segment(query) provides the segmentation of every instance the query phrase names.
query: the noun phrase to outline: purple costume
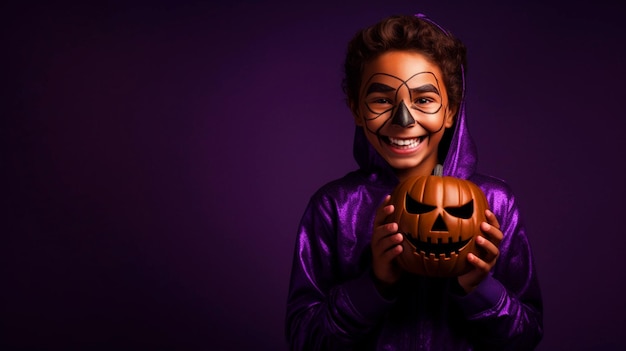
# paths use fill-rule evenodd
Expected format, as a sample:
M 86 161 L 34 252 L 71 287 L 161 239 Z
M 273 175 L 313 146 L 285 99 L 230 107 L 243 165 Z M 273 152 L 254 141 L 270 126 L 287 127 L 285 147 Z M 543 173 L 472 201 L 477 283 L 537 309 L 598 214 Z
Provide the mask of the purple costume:
M 492 273 L 473 291 L 466 295 L 458 294 L 455 278 L 433 278 L 405 275 L 398 284 L 397 296 L 389 300 L 379 294 L 372 279 L 370 241 L 375 212 L 385 196 L 391 192 L 398 181 L 391 168 L 377 153 L 365 138 L 362 128 L 357 127 L 353 152 L 360 169 L 325 185 L 313 195 L 301 221 L 297 238 L 287 305 L 286 333 L 292 350 L 532 350 L 542 337 L 542 301 L 530 247 L 514 196 L 505 183 L 495 178 L 475 173 L 476 151 L 466 126 L 464 109 L 462 103 L 449 150 L 444 163 L 444 174 L 471 180 L 484 191 L 491 209 L 499 220 L 504 237 L 500 245 L 500 255 Z
M 391 193 L 399 181 L 390 167 L 368 142 L 361 127 L 357 127 L 353 152 L 360 169 L 323 186 L 312 197 L 302 218 L 297 237 L 287 304 L 286 331 L 291 350 L 532 350 L 542 338 L 542 301 L 529 242 L 522 223 L 515 198 L 509 187 L 499 179 L 475 173 L 476 151 L 466 125 L 464 106 L 462 101 L 443 167 L 443 174 L 473 181 L 482 189 L 501 226 L 503 237 L 497 262 L 490 275 L 482 281 L 476 289 L 467 295 L 460 293 L 456 278 L 432 278 L 405 274 L 399 282 L 394 296 L 384 297 L 379 294 L 372 277 L 370 243 L 375 213 L 386 195 Z

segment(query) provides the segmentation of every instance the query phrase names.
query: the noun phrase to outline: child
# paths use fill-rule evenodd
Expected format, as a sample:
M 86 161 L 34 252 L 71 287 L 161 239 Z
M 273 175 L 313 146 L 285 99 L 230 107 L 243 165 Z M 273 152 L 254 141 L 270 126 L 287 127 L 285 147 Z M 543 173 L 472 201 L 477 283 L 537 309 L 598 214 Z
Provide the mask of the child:
M 392 16 L 356 34 L 349 44 L 345 65 L 344 91 L 356 123 L 354 155 L 360 169 L 324 186 L 313 195 L 301 221 L 297 238 L 287 305 L 286 334 L 292 350 L 531 350 L 542 338 L 542 302 L 529 244 L 514 196 L 506 184 L 495 178 L 475 173 L 476 152 L 466 126 L 463 97 L 465 48 L 459 40 L 422 15 L 412 16 Z M 394 261 L 402 251 L 402 234 L 397 233 L 397 223 L 385 223 L 386 216 L 394 211 L 388 196 L 400 181 L 414 175 L 428 175 L 443 164 L 443 174 L 469 180 L 477 184 L 486 195 L 491 211 L 486 211 L 487 222 L 480 225 L 485 237 L 476 240 L 483 253 L 479 256 L 469 254 L 467 259 L 473 268 L 469 273 L 453 278 L 432 278 L 403 273 Z

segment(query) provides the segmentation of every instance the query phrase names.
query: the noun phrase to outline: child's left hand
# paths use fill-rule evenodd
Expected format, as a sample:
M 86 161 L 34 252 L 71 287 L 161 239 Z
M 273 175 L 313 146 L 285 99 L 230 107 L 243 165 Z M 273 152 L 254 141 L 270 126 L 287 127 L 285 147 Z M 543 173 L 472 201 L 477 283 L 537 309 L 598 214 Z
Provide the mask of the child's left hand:
M 471 253 L 467 254 L 467 260 L 475 267 L 467 273 L 458 277 L 458 283 L 463 288 L 466 293 L 473 291 L 476 287 L 489 273 L 495 264 L 499 255 L 499 246 L 503 237 L 498 220 L 490 210 L 485 210 L 487 222 L 481 223 L 481 230 L 484 234 L 486 238 L 478 236 L 476 242 L 482 250 L 482 255 L 479 257 Z

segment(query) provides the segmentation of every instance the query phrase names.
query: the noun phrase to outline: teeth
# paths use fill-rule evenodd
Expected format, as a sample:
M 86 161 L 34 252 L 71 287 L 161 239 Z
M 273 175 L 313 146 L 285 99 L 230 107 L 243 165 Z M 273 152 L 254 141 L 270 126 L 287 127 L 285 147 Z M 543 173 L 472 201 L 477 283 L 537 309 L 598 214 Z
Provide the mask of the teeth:
M 408 139 L 401 139 L 389 137 L 390 142 L 393 144 L 400 146 L 407 146 L 411 148 L 414 147 L 418 146 L 420 141 L 420 138 Z

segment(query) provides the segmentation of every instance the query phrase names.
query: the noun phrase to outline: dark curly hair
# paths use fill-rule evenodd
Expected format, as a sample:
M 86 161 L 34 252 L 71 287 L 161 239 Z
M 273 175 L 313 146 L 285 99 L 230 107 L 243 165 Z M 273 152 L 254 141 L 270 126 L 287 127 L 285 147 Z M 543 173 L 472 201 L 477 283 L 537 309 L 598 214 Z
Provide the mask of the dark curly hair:
M 432 22 L 416 16 L 404 15 L 397 15 L 388 17 L 373 25 L 357 32 L 349 43 L 344 66 L 345 75 L 342 84 L 343 90 L 350 105 L 358 102 L 361 77 L 365 65 L 385 52 L 393 50 L 411 50 L 419 52 L 427 57 L 441 69 L 445 86 L 448 93 L 449 105 L 457 111 L 462 98 L 463 90 L 463 76 L 462 67 L 466 67 L 466 49 L 463 43 L 449 32 L 445 32 Z

